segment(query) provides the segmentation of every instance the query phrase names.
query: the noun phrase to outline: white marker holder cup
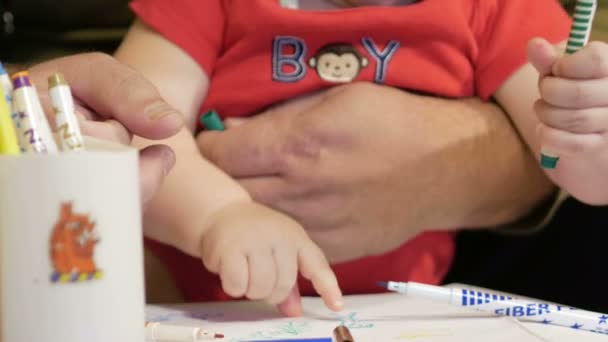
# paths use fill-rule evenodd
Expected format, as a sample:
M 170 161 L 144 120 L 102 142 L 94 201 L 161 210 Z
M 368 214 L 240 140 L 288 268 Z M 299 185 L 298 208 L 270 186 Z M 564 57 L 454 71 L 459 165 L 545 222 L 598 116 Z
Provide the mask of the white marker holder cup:
M 16 156 L 0 156 L 0 342 L 111 342 L 144 342 L 145 301 L 143 267 L 143 244 L 137 150 L 86 138 L 85 142 L 86 150 L 48 155 L 27 154 Z

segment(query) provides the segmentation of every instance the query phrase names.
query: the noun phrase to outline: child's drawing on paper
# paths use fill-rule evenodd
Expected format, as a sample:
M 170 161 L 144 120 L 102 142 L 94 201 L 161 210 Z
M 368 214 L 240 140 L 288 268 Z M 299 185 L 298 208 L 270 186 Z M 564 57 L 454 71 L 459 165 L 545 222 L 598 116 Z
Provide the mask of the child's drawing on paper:
M 290 322 L 281 323 L 271 328 L 267 329 L 263 331 L 256 331 L 252 333 L 249 337 L 251 339 L 269 339 L 283 337 L 296 337 L 308 332 L 312 331 L 311 323 L 307 322 L 300 322 L 288 321 Z
M 338 316 L 340 325 L 343 325 L 350 329 L 365 329 L 374 327 L 374 323 L 368 320 L 359 319 L 357 312 L 350 312 L 349 314 L 343 315 Z

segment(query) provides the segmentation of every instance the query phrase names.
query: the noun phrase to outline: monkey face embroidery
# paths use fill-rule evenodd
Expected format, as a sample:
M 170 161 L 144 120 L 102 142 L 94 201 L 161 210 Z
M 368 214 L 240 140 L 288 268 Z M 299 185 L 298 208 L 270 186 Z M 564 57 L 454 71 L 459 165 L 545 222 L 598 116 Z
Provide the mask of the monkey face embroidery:
M 309 60 L 309 65 L 315 69 L 320 78 L 328 82 L 341 83 L 345 83 L 350 82 L 356 79 L 362 69 L 368 65 L 368 60 L 360 54 L 358 50 L 353 45 L 341 43 L 336 44 L 330 44 L 323 47 L 316 52 L 315 56 Z

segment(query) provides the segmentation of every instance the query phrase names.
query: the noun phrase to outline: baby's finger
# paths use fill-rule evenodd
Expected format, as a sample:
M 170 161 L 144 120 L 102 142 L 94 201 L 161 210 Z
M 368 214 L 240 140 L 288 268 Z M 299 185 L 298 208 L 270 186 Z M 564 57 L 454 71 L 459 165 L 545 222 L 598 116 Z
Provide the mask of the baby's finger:
M 271 295 L 265 300 L 271 304 L 277 304 L 283 302 L 288 297 L 294 286 L 297 286 L 297 276 L 298 272 L 297 265 L 298 261 L 295 253 L 287 248 L 282 248 L 280 247 L 274 250 L 274 260 L 277 272 L 277 278 Z
M 576 79 L 591 79 L 608 77 L 608 44 L 597 41 L 592 41 L 580 50 L 573 54 L 568 54 L 557 60 L 553 67 L 553 74 L 560 77 Z
M 541 99 L 535 103 L 534 107 L 540 121 L 550 127 L 570 132 L 582 134 L 587 133 L 602 133 L 608 131 L 608 108 L 602 107 L 583 109 L 566 109 L 549 105 Z
M 243 254 L 237 253 L 232 253 L 222 258 L 220 264 L 220 277 L 222 281 L 223 290 L 229 295 L 236 298 L 243 297 L 248 289 L 248 284 L 249 274 L 247 258 Z
M 339 311 L 343 309 L 343 303 L 342 294 L 335 275 L 329 265 L 321 250 L 315 245 L 310 243 L 300 249 L 299 258 L 300 271 L 303 276 L 311 281 L 313 286 L 318 294 L 322 297 L 327 307 L 335 311 Z
M 602 146 L 603 140 L 602 135 L 594 133 L 582 134 L 578 134 L 556 129 L 540 123 L 539 132 L 538 132 L 544 149 L 551 151 L 559 156 L 574 155 L 592 152 Z
M 246 297 L 253 300 L 264 299 L 270 296 L 276 281 L 276 267 L 272 253 L 272 251 L 268 249 L 262 249 L 255 252 L 249 253 L 247 257 L 249 268 L 249 279 Z
M 303 311 L 302 306 L 300 293 L 297 285 L 295 285 L 288 296 L 284 301 L 277 305 L 277 309 L 284 315 L 288 317 L 296 317 L 301 316 Z
M 572 109 L 608 106 L 608 98 L 605 94 L 605 90 L 608 85 L 608 78 L 603 79 L 581 80 L 576 80 L 546 76 L 539 83 L 541 97 L 548 103 L 555 106 Z

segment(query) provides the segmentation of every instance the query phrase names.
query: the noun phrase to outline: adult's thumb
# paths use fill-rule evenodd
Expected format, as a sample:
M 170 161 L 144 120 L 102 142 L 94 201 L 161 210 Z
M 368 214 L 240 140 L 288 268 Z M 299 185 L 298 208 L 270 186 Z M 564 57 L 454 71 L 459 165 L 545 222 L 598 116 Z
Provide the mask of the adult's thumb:
M 166 176 L 175 164 L 175 154 L 168 146 L 162 145 L 151 145 L 140 151 L 140 161 L 139 165 L 140 175 L 141 197 L 144 210 L 149 201 L 151 200 L 158 191 L 162 184 Z
M 90 109 L 102 119 L 113 119 L 119 122 L 134 134 L 151 139 L 164 139 L 176 134 L 184 124 L 182 116 L 177 110 L 164 101 L 155 86 L 142 75 L 133 69 L 108 55 L 97 53 L 89 53 L 63 57 L 36 65 L 30 69 L 30 73 L 38 88 L 46 90 L 46 78 L 56 72 L 63 74 L 66 80 L 71 87 L 74 97 L 86 107 Z

